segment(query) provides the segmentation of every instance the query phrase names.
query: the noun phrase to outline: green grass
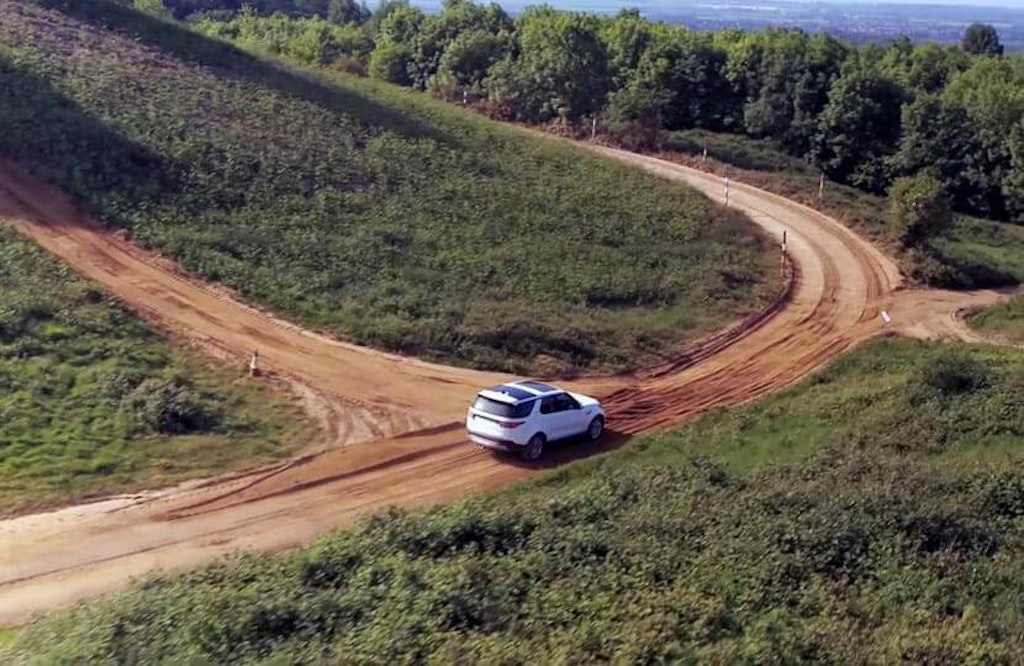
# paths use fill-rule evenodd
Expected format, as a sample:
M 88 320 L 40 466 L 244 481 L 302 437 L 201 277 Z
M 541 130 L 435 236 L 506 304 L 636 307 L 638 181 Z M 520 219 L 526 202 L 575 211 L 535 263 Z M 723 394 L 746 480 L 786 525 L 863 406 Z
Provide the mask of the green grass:
M 981 330 L 991 332 L 1017 343 L 1024 343 L 1024 296 L 1019 296 L 1007 302 L 981 311 L 970 316 L 968 320 L 971 325 Z
M 10 648 L 16 641 L 18 628 L 8 628 L 0 627 L 0 662 L 7 663 L 12 662 L 14 658 L 10 653 Z
M 0 149 L 69 191 L 106 223 L 129 229 L 140 242 L 160 249 L 202 277 L 229 285 L 250 299 L 309 326 L 333 332 L 358 343 L 464 364 L 522 372 L 623 369 L 656 359 L 685 341 L 757 309 L 774 291 L 775 271 L 766 265 L 769 242 L 746 220 L 690 190 L 561 144 L 527 137 L 471 113 L 417 94 L 339 74 L 294 71 L 183 29 L 98 0 L 20 0 L 0 6 Z
M 827 183 L 821 200 L 817 197 L 820 173 L 804 161 L 790 156 L 769 141 L 734 135 L 693 130 L 670 133 L 665 149 L 680 153 L 688 163 L 699 164 L 704 146 L 708 149 L 708 166 L 717 171 L 729 170 L 745 182 L 788 197 L 826 213 L 894 253 L 899 253 L 887 230 L 889 217 L 888 201 L 884 198 L 836 183 Z M 936 286 L 969 288 L 1013 285 L 1024 281 L 1024 227 L 958 215 L 953 229 L 947 236 L 931 241 L 935 260 L 924 260 L 920 257 L 902 256 L 900 262 L 904 271 L 913 278 Z
M 170 344 L 86 281 L 75 276 L 48 255 L 4 226 L 0 219 L 0 517 L 112 491 L 158 486 L 275 459 L 310 441 L 313 428 L 303 425 L 296 406 L 276 395 L 269 386 L 240 382 L 240 374 L 170 349 Z
M 953 246 L 968 263 L 997 265 L 1020 282 L 1024 282 L 1024 252 L 1020 249 L 1024 242 L 1024 227 L 1011 225 L 994 225 L 988 222 L 982 223 L 973 222 L 960 225 L 955 233 Z M 991 332 L 1012 342 L 1024 343 L 1024 297 L 1019 296 L 1007 302 L 971 315 L 968 320 L 971 325 L 981 330 Z
M 785 393 L 745 408 L 721 410 L 668 434 L 637 439 L 626 449 L 563 468 L 506 491 L 423 512 L 390 511 L 370 518 L 355 531 L 328 536 L 309 549 L 279 557 L 248 556 L 183 575 L 156 578 L 125 593 L 30 625 L 19 634 L 14 661 L 217 663 L 535 663 L 538 654 L 548 663 L 638 662 L 787 663 L 802 661 L 833 663 L 976 663 L 1010 659 L 1024 648 L 1024 457 L 1024 354 L 888 338 L 868 345 Z

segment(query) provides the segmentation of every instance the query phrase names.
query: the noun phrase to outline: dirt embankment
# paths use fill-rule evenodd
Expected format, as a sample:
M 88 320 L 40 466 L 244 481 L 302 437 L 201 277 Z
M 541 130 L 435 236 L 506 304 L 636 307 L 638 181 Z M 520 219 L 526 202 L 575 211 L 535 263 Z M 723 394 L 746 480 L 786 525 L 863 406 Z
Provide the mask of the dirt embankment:
M 149 319 L 180 337 L 244 360 L 257 348 L 264 368 L 301 385 L 313 396 L 338 443 L 375 439 L 374 444 L 330 449 L 280 465 L 172 489 L 0 522 L 0 625 L 24 622 L 30 614 L 118 588 L 156 568 L 191 567 L 235 549 L 277 550 L 306 543 L 322 533 L 389 504 L 422 505 L 492 488 L 525 477 L 538 469 L 468 446 L 459 421 L 471 396 L 482 386 L 507 379 L 502 375 L 451 368 L 362 349 L 302 330 L 233 299 L 230 294 L 186 277 L 171 264 L 84 219 L 62 196 L 7 165 L 0 165 L 0 215 L 14 220 L 15 227 Z M 998 301 L 994 291 L 965 294 L 903 290 L 897 267 L 879 251 L 830 218 L 786 199 L 733 182 L 728 201 L 781 242 L 784 230 L 795 277 L 787 300 L 770 313 L 706 341 L 675 361 L 628 377 L 587 379 L 569 384 L 604 398 L 611 431 L 599 447 L 571 446 L 551 452 L 542 467 L 621 446 L 631 434 L 669 427 L 714 406 L 740 404 L 789 385 L 851 347 L 888 329 L 922 337 L 959 334 L 949 315 L 964 306 Z M 609 148 L 593 147 L 595 151 L 690 185 L 718 200 L 724 199 L 725 182 L 707 173 Z M 883 309 L 892 316 L 889 325 L 879 316 Z

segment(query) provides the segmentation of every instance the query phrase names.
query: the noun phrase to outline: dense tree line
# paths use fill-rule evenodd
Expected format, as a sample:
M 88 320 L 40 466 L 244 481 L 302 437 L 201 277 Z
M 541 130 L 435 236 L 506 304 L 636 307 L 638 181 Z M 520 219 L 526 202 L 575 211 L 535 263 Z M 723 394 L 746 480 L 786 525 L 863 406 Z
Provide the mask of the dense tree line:
M 364 22 L 371 14 L 363 3 L 352 0 L 119 0 L 122 4 L 133 5 L 140 9 L 157 13 L 163 13 L 180 20 L 186 19 L 197 20 L 203 18 L 213 17 L 230 19 L 238 13 L 248 9 L 263 15 L 281 14 L 287 17 L 298 18 L 323 17 L 338 23 L 346 23 L 352 21 Z
M 428 14 L 401 0 L 392 0 L 371 11 L 351 0 L 291 1 L 290 15 L 317 14 L 318 18 L 270 18 L 273 3 L 255 3 L 251 12 L 225 26 L 208 19 L 198 22 L 203 31 L 222 34 L 248 20 L 248 38 L 279 52 L 288 51 L 278 43 L 285 35 L 320 26 L 308 42 L 333 46 L 308 61 L 357 60 L 369 75 L 457 100 L 471 99 L 499 117 L 534 123 L 556 122 L 584 130 L 596 119 L 603 128 L 634 147 L 653 147 L 662 131 L 695 128 L 732 132 L 769 140 L 822 169 L 830 179 L 877 193 L 886 192 L 896 179 L 922 173 L 937 180 L 955 210 L 999 219 L 1024 220 L 1024 58 L 1004 55 L 997 33 L 989 26 L 971 26 L 961 45 L 913 44 L 906 38 L 857 48 L 829 36 L 792 29 L 708 33 L 646 20 L 634 9 L 607 17 L 535 6 L 512 18 L 496 4 L 480 5 L 464 0 L 446 0 L 441 12 Z M 178 15 L 186 0 L 166 0 Z

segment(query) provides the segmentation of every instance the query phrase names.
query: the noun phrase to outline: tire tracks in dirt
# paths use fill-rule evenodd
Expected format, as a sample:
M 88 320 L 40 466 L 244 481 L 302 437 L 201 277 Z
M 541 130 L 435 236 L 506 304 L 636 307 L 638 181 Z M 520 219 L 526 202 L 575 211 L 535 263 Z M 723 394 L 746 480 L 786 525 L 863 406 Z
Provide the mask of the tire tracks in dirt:
M 893 315 L 892 330 L 922 337 L 951 334 L 941 321 L 952 296 L 900 289 L 902 279 L 895 265 L 872 246 L 822 213 L 758 189 L 732 182 L 729 202 L 776 239 L 786 230 L 794 277 L 786 296 L 769 310 L 703 340 L 672 361 L 627 377 L 595 377 L 565 383 L 603 397 L 609 414 L 609 433 L 597 446 L 569 445 L 552 449 L 539 466 L 479 451 L 466 443 L 460 418 L 479 387 L 507 379 L 505 375 L 452 368 L 363 349 L 303 330 L 239 302 L 227 291 L 197 282 L 166 261 L 82 217 L 60 193 L 29 178 L 10 165 L 0 164 L 0 216 L 143 316 L 177 336 L 243 360 L 256 347 L 266 368 L 309 391 L 342 443 L 374 438 L 373 444 L 328 449 L 278 465 L 161 490 L 0 521 L 0 625 L 22 623 L 34 612 L 49 610 L 119 588 L 152 571 L 193 567 L 235 550 L 276 551 L 307 543 L 326 532 L 388 505 L 422 506 L 496 488 L 575 458 L 620 448 L 632 434 L 664 429 L 714 407 L 741 404 L 793 384 L 838 355 L 887 329 L 878 315 L 885 308 Z M 717 201 L 725 193 L 722 179 L 704 172 L 610 148 L 588 146 L 591 150 L 695 187 Z M 996 294 L 956 294 L 956 307 L 994 301 Z

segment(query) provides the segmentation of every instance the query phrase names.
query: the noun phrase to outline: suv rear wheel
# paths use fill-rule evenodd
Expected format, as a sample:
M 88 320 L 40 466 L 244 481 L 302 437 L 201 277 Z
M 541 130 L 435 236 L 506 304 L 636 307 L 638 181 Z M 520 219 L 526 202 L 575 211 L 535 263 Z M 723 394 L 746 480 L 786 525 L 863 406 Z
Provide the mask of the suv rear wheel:
M 546 440 L 545 436 L 541 433 L 536 433 L 529 441 L 520 456 L 527 461 L 535 461 L 540 457 L 543 452 L 544 445 Z
M 590 423 L 587 431 L 587 435 L 590 441 L 597 441 L 603 433 L 604 425 L 604 421 L 602 417 L 596 416 Z

